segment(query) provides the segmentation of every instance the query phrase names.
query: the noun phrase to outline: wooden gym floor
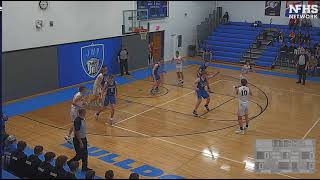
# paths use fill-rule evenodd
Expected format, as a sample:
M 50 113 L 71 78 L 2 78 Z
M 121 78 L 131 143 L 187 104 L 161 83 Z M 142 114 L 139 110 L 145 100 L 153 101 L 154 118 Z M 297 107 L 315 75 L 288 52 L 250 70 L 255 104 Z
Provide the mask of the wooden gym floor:
M 149 97 L 149 91 L 152 85 L 151 78 L 136 81 L 119 87 L 119 96 L 116 108 L 116 125 L 112 128 L 105 124 L 106 120 L 110 115 L 107 109 L 97 122 L 94 118 L 94 111 L 90 111 L 87 115 L 88 139 L 90 145 L 119 154 L 122 160 L 128 158 L 136 160 L 134 167 L 148 164 L 163 170 L 167 174 L 173 174 L 189 178 L 320 178 L 320 161 L 316 164 L 316 174 L 255 174 L 252 168 L 254 153 L 254 147 L 256 139 L 291 139 L 312 138 L 319 142 L 320 136 L 320 84 L 309 82 L 304 87 L 295 83 L 295 79 L 264 75 L 253 73 L 249 74 L 249 80 L 253 93 L 250 104 L 249 115 L 252 119 L 248 131 L 244 136 L 233 133 L 237 127 L 236 114 L 238 103 L 233 91 L 233 85 L 238 85 L 239 71 L 209 67 L 209 71 L 213 73 L 219 72 L 210 82 L 213 92 L 211 105 L 212 111 L 206 113 L 202 104 L 199 109 L 200 119 L 191 115 L 196 99 L 192 86 L 198 66 L 189 64 L 184 70 L 185 80 L 185 87 L 181 88 L 174 85 L 176 80 L 176 75 L 173 70 L 162 75 L 164 83 L 161 88 L 160 94 L 155 97 Z M 7 125 L 8 134 L 15 134 L 19 140 L 25 140 L 31 148 L 39 144 L 44 146 L 46 151 L 51 151 L 73 157 L 75 152 L 62 146 L 67 131 L 71 125 L 70 116 L 70 101 L 62 103 L 11 118 Z M 99 160 L 98 157 L 89 157 L 89 167 L 94 169 L 99 177 L 104 177 L 104 172 L 109 169 L 115 170 L 115 178 L 127 178 L 131 172 Z M 319 160 L 320 154 L 316 154 L 316 159 Z M 320 152 L 320 146 L 317 146 L 317 152 Z

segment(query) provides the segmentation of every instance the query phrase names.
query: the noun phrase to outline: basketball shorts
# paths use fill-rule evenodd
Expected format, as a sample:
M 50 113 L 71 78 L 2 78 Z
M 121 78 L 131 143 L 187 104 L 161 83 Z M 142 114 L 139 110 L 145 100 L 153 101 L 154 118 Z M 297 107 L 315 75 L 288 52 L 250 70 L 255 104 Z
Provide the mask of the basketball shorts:
M 247 114 L 248 114 L 248 103 L 246 102 L 241 102 L 243 103 L 239 103 L 238 114 L 238 116 L 243 116 Z
M 78 115 L 79 108 L 73 108 L 72 106 L 71 111 L 71 122 L 75 122 L 74 121 Z
M 114 95 L 109 96 L 111 95 L 107 96 L 106 95 L 104 102 L 104 106 L 108 106 L 110 104 L 114 105 L 115 103 L 116 105 L 116 99 Z
M 196 91 L 196 92 L 198 99 L 203 99 L 201 98 L 205 99 L 208 99 L 209 97 L 209 95 L 207 91 L 205 90 L 200 90 Z
M 154 81 L 156 81 L 160 80 L 160 76 L 161 75 L 157 74 L 153 77 Z
M 183 72 L 183 65 L 181 64 L 176 64 L 176 72 Z
M 93 87 L 93 95 L 98 96 L 99 96 L 100 91 L 99 90 L 97 87 Z

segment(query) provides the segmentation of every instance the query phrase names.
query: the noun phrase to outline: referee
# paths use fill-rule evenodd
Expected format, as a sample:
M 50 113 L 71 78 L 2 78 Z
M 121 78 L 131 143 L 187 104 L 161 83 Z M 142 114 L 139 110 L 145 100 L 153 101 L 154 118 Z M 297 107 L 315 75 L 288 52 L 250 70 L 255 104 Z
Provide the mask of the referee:
M 86 128 L 86 121 L 85 123 L 86 110 L 84 109 L 80 109 L 78 112 L 78 116 L 74 121 L 74 136 L 73 140 L 74 148 L 76 152 L 76 156 L 67 162 L 70 167 L 71 162 L 76 161 L 82 160 L 82 171 L 85 172 L 92 170 L 93 169 L 88 168 L 88 154 L 87 147 Z
M 297 65 L 297 72 L 299 76 L 299 80 L 295 83 L 301 83 L 301 79 L 303 80 L 302 83 L 302 85 L 305 85 L 306 75 L 308 64 L 308 57 L 305 53 L 304 47 L 303 49 L 302 47 L 301 52 L 298 56 L 298 61 L 296 67 Z
M 122 47 L 121 51 L 120 51 L 118 56 L 118 60 L 120 64 L 121 77 L 122 76 L 124 75 L 124 68 L 126 72 L 126 75 L 130 75 L 128 71 L 128 52 L 126 48 Z

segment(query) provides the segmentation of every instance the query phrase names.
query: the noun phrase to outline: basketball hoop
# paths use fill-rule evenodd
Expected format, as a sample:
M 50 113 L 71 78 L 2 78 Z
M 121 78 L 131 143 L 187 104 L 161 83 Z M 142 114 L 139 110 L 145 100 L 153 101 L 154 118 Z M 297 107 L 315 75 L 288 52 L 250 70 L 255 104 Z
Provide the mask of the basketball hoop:
M 147 38 L 148 30 L 146 29 L 140 29 L 140 33 L 139 31 L 141 38 L 141 40 L 146 40 Z
M 145 29 L 140 28 L 142 29 L 137 28 L 134 30 L 135 32 L 140 34 L 141 40 L 146 40 L 147 38 L 148 31 L 149 30 Z

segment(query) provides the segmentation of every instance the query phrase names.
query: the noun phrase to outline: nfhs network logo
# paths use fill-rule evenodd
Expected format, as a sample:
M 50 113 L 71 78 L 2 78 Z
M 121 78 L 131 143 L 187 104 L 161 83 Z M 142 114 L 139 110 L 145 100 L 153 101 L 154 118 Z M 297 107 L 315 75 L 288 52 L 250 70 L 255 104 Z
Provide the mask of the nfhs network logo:
M 289 5 L 289 18 L 302 18 L 313 19 L 317 19 L 318 17 L 319 8 L 318 5 L 305 5 L 298 4 L 294 5 Z

